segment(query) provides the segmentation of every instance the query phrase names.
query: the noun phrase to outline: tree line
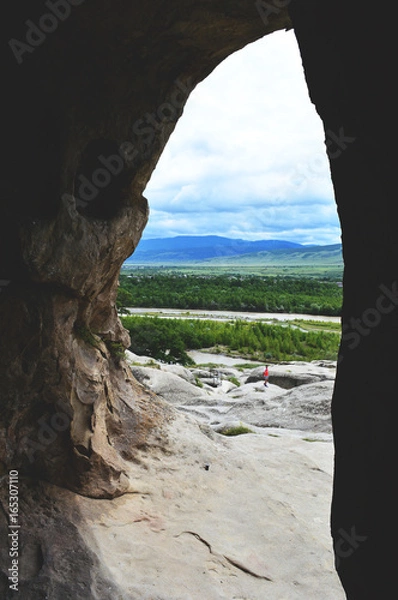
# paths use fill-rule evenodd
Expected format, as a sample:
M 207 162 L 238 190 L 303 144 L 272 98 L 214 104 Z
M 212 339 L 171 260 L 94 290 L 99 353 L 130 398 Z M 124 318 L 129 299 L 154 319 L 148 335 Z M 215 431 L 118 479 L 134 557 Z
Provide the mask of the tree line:
M 259 322 L 247 322 L 239 320 L 226 322 L 197 319 L 175 319 L 141 316 L 122 317 L 123 326 L 129 331 L 131 338 L 130 350 L 136 354 L 149 356 L 164 362 L 176 362 L 187 365 L 193 364 L 187 352 L 191 350 L 208 348 L 225 353 L 235 353 L 241 357 L 262 361 L 303 360 L 307 361 L 325 359 L 336 360 L 340 337 L 338 333 L 321 332 L 317 331 L 305 332 L 289 325 L 271 325 Z
M 118 308 L 133 307 L 220 310 L 263 312 L 280 312 L 338 316 L 341 314 L 342 290 L 334 282 L 322 281 L 306 278 L 266 277 L 250 275 L 237 276 L 225 275 L 210 275 L 160 274 L 149 275 L 121 275 L 117 302 Z

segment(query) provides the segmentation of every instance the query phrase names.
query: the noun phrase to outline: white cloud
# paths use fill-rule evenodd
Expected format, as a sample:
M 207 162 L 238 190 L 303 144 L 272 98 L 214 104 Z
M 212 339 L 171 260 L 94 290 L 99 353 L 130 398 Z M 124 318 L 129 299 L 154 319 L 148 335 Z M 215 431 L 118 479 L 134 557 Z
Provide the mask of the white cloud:
M 275 33 L 247 47 L 228 58 L 204 81 L 194 91 L 145 192 L 151 206 L 151 217 L 144 237 L 165 237 L 173 235 L 216 234 L 249 239 L 282 238 L 303 243 L 336 243 L 340 241 L 340 230 L 325 149 L 322 123 L 309 99 L 296 40 L 292 31 Z

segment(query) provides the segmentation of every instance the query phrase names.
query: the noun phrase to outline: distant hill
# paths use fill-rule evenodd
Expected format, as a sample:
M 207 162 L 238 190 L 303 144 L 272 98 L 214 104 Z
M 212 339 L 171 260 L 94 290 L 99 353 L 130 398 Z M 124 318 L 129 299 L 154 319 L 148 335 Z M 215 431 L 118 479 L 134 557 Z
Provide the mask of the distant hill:
M 342 265 L 342 244 L 319 246 L 307 246 L 283 240 L 269 240 L 249 241 L 218 236 L 178 236 L 171 238 L 164 238 L 141 240 L 134 254 L 125 261 L 125 265 L 176 265 L 191 264 L 224 265 L 229 266 L 238 265 L 267 265 L 282 266 L 296 265 L 301 266 L 318 264 L 331 265 Z
M 141 240 L 134 254 L 124 264 L 179 264 L 215 261 L 234 260 L 249 255 L 253 256 L 260 253 L 272 253 L 280 251 L 299 250 L 306 247 L 299 244 L 287 241 L 275 240 L 269 240 L 249 241 L 218 236 L 179 236 L 171 238 L 164 238 Z
M 245 254 L 232 258 L 228 257 L 222 260 L 215 258 L 206 263 L 210 265 L 241 266 L 255 265 L 274 266 L 298 266 L 303 267 L 307 265 L 342 266 L 343 264 L 342 247 L 340 243 L 335 245 L 315 246 L 302 246 L 298 248 L 292 248 L 278 249 L 270 251 L 262 251 L 254 253 Z

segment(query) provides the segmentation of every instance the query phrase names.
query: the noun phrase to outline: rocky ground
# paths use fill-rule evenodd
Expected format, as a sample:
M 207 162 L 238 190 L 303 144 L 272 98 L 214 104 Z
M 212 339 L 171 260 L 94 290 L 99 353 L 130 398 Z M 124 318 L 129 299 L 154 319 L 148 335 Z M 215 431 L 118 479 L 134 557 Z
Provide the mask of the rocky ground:
M 263 388 L 262 367 L 242 369 L 218 366 L 216 370 L 200 367 L 187 369 L 177 365 L 164 365 L 150 359 L 129 354 L 128 359 L 135 378 L 175 406 L 177 416 L 169 438 L 179 454 L 148 462 L 148 470 L 137 484 L 139 491 L 134 500 L 127 496 L 112 502 L 113 511 L 100 518 L 101 509 L 93 510 L 89 500 L 81 500 L 81 511 L 91 523 L 96 545 L 107 555 L 112 579 L 123 589 L 127 599 L 154 600 L 317 600 L 343 600 L 344 594 L 334 569 L 329 526 L 333 461 L 330 414 L 330 404 L 335 372 L 335 362 L 294 363 L 271 366 L 269 387 Z M 232 437 L 218 434 L 236 425 L 246 425 L 253 433 Z
M 176 365 L 168 366 L 128 353 L 128 361 L 136 378 L 174 406 L 167 428 L 167 449 L 145 451 L 129 473 L 130 488 L 128 493 L 114 500 L 91 499 L 45 483 L 30 484 L 21 480 L 19 493 L 22 549 L 20 559 L 20 597 L 29 600 L 41 598 L 85 600 L 262 600 L 343 600 L 345 596 L 334 568 L 329 525 L 332 484 L 333 450 L 329 415 L 335 365 L 331 363 L 292 363 L 270 367 L 270 387 L 264 388 L 261 368 L 217 367 L 217 371 L 200 367 L 189 369 Z M 231 437 L 219 433 L 237 424 L 247 426 L 253 433 Z M 8 600 L 12 597 L 4 572 L 0 576 L 0 595 Z M 7 521 L 0 518 L 0 539 L 7 539 Z M 7 498 L 5 492 L 0 499 L 6 512 Z M 6 566 L 9 557 L 0 553 Z
M 128 361 L 136 379 L 180 410 L 195 417 L 201 422 L 209 425 L 219 433 L 237 425 L 248 426 L 253 432 L 260 433 L 267 427 L 331 434 L 330 407 L 335 375 L 336 364 L 332 361 L 315 361 L 311 363 L 293 362 L 271 366 L 268 387 L 264 386 L 263 374 L 264 366 L 253 368 L 249 365 L 240 368 L 229 366 L 197 367 L 188 369 L 178 365 L 165 365 L 151 359 L 128 353 Z

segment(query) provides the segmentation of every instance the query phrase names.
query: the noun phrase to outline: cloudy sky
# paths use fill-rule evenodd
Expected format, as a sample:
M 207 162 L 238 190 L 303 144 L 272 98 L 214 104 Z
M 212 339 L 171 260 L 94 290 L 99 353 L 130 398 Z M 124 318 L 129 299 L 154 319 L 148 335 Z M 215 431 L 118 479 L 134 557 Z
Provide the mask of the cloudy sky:
M 204 81 L 194 91 L 145 192 L 151 206 L 151 216 L 143 238 L 213 234 L 250 240 L 265 239 L 282 239 L 307 244 L 332 244 L 340 242 L 340 230 L 325 149 L 322 123 L 309 99 L 294 33 L 290 31 L 274 33 L 234 54 L 225 61 Z

